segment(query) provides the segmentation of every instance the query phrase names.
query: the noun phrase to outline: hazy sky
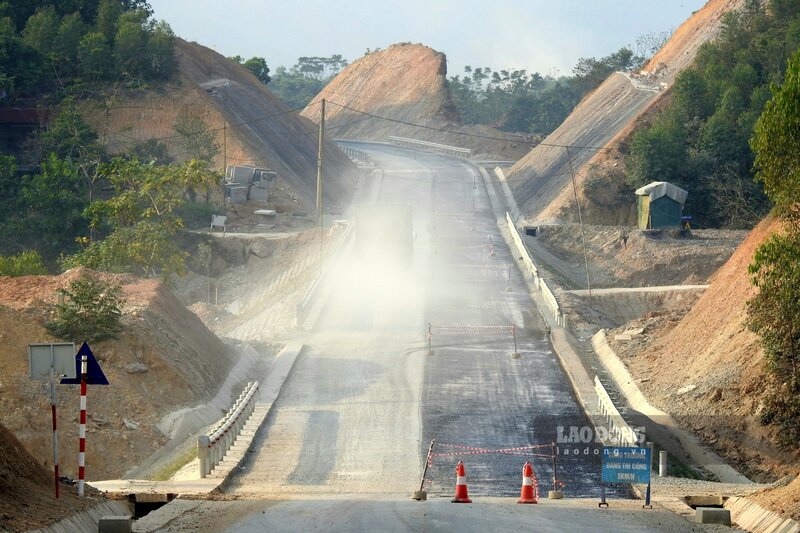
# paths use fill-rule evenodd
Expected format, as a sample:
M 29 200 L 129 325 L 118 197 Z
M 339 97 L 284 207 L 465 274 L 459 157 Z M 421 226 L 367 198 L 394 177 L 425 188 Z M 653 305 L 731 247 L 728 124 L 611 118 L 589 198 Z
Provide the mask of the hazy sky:
M 279 65 L 292 66 L 298 57 L 340 54 L 350 62 L 362 56 L 368 48 L 383 48 L 398 42 L 422 43 L 448 55 L 448 74 L 461 74 L 464 65 L 524 69 L 543 73 L 570 73 L 579 57 L 604 56 L 626 45 L 633 46 L 638 35 L 674 29 L 704 4 L 704 0 L 295 0 L 149 0 L 157 18 L 166 20 L 178 36 L 210 47 L 225 55 L 264 56 L 272 71 Z

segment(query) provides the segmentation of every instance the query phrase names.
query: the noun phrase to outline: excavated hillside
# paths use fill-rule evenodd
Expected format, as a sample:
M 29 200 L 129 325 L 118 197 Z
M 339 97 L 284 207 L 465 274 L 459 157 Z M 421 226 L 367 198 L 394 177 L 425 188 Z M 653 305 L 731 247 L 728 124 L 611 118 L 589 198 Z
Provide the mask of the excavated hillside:
M 633 342 L 611 340 L 611 344 L 627 365 L 647 398 L 691 429 L 707 444 L 754 479 L 767 479 L 800 472 L 800 453 L 791 454 L 775 446 L 775 429 L 763 426 L 759 422 L 760 404 L 766 382 L 763 351 L 756 336 L 745 326 L 746 302 L 754 293 L 747 270 L 756 248 L 781 226 L 773 219 L 767 219 L 754 228 L 731 257 L 711 279 L 710 286 L 686 315 L 677 320 L 668 314 L 652 314 L 610 332 L 610 340 L 617 333 L 634 328 L 645 328 L 640 340 Z
M 120 476 L 165 444 L 168 439 L 157 426 L 163 416 L 181 407 L 193 407 L 213 397 L 239 356 L 205 327 L 198 317 L 186 309 L 167 287 L 154 280 L 140 280 L 131 276 L 102 274 L 82 269 L 73 269 L 59 276 L 0 277 L 0 422 L 13 433 L 40 464 L 52 469 L 51 424 L 46 382 L 29 380 L 27 345 L 33 342 L 64 342 L 48 334 L 43 324 L 52 316 L 57 288 L 67 288 L 70 282 L 85 274 L 122 285 L 125 301 L 121 331 L 116 338 L 90 344 L 110 384 L 106 386 L 89 386 L 86 465 L 88 479 L 106 479 Z M 79 391 L 77 386 L 57 385 L 60 437 L 59 443 L 62 475 L 77 477 L 77 426 Z
M 0 531 L 7 532 L 27 531 L 48 525 L 81 511 L 87 510 L 101 501 L 101 496 L 93 494 L 93 489 L 89 488 L 84 498 L 77 498 L 77 488 L 61 483 L 59 499 L 54 498 L 53 473 L 46 471 L 7 428 L 0 424 L 0 448 L 3 452 L 0 456 Z
M 486 126 L 461 126 L 447 87 L 447 67 L 445 55 L 421 44 L 402 43 L 367 55 L 353 62 L 329 83 L 301 114 L 318 124 L 320 120 L 322 98 L 326 100 L 326 130 L 332 137 L 386 142 L 389 136 L 407 137 L 472 149 L 477 157 L 517 159 L 527 152 L 528 140 L 520 136 L 498 131 Z M 508 140 L 495 140 L 475 137 L 463 134 L 478 135 Z M 373 117 L 361 112 L 387 118 L 391 121 Z M 417 124 L 427 127 L 423 128 L 407 123 Z M 447 132 L 437 131 L 442 129 L 451 130 Z
M 556 218 L 577 219 L 571 180 L 570 161 L 576 175 L 576 183 L 584 195 L 590 194 L 584 188 L 587 177 L 594 172 L 597 165 L 604 165 L 612 171 L 619 163 L 605 154 L 623 143 L 633 130 L 633 125 L 669 95 L 669 89 L 676 75 L 692 63 L 699 47 L 714 38 L 718 34 L 724 14 L 743 6 L 743 0 L 711 0 L 679 27 L 668 42 L 640 73 L 614 73 L 578 105 L 560 127 L 505 173 L 523 217 L 528 222 Z M 620 205 L 615 206 L 615 213 L 609 214 L 608 202 L 585 202 L 584 220 L 594 223 L 632 223 L 634 211 L 630 206 L 636 204 L 631 190 L 629 200 L 623 199 Z M 594 188 L 602 191 L 603 186 Z
M 198 44 L 178 40 L 176 49 L 180 67 L 177 80 L 155 90 L 121 91 L 102 100 L 91 100 L 84 103 L 83 113 L 111 152 L 129 151 L 137 142 L 156 139 L 164 143 L 173 157 L 179 160 L 186 156 L 174 126 L 179 115 L 189 121 L 201 119 L 216 133 L 215 141 L 220 150 L 212 165 L 221 169 L 224 164 L 255 165 L 272 169 L 278 173 L 278 183 L 272 187 L 273 200 L 270 204 L 282 211 L 307 209 L 315 203 L 317 144 L 316 125 L 290 110 L 247 70 L 215 52 Z M 347 156 L 330 141 L 325 145 L 325 197 L 328 205 L 345 205 L 352 194 L 358 172 Z

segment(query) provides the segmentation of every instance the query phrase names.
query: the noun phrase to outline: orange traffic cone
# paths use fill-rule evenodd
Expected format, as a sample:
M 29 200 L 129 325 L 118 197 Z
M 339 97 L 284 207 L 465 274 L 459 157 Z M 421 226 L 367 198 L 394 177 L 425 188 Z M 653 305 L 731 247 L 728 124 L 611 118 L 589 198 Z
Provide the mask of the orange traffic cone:
M 456 468 L 456 472 L 457 480 L 456 478 L 455 496 L 452 502 L 455 503 L 472 503 L 472 501 L 469 497 L 467 488 L 465 471 L 463 462 L 459 461 Z
M 527 461 L 523 467 L 523 472 L 521 494 L 518 503 L 523 504 L 534 504 L 538 503 L 538 484 L 535 478 L 531 464 Z

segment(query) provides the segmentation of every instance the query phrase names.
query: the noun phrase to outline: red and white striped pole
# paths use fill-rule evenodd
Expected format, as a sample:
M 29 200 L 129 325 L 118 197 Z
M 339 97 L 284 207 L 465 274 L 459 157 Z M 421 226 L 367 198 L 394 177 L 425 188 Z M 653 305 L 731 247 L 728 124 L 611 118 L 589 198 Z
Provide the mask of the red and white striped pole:
M 80 395 L 80 414 L 79 437 L 78 474 L 78 496 L 81 497 L 84 495 L 85 466 L 85 451 L 86 429 L 86 408 L 87 378 L 87 368 L 88 364 L 87 357 L 85 354 L 81 356 L 81 372 Z

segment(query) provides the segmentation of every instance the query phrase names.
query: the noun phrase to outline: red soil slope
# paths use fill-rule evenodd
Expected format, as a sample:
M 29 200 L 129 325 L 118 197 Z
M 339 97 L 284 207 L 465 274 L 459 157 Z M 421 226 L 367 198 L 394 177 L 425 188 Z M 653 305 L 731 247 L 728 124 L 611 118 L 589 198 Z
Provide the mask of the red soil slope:
M 655 341 L 632 360 L 627 361 L 635 377 L 646 380 L 640 384 L 646 396 L 662 409 L 673 414 L 725 457 L 744 469 L 746 473 L 761 479 L 789 473 L 800 474 L 800 454 L 781 451 L 773 443 L 775 430 L 761 425 L 758 420 L 759 406 L 765 383 L 764 356 L 757 337 L 745 327 L 746 302 L 754 293 L 747 271 L 755 250 L 767 237 L 780 228 L 780 223 L 768 218 L 754 229 L 727 262 L 712 278 L 710 286 L 689 312 L 670 331 L 654 332 Z M 695 384 L 695 390 L 680 393 L 680 388 Z
M 200 45 L 179 40 L 177 46 L 180 69 L 178 79 L 157 90 L 135 91 L 122 90 L 102 100 L 88 100 L 82 107 L 85 116 L 112 152 L 129 150 L 136 142 L 154 138 L 167 145 L 171 155 L 179 159 L 185 157 L 173 125 L 179 112 L 203 119 L 216 133 L 215 141 L 221 150 L 214 161 L 214 166 L 221 169 L 224 164 L 249 164 L 267 167 L 277 172 L 279 181 L 272 191 L 275 196 L 273 204 L 307 208 L 315 203 L 317 143 L 316 126 L 290 110 L 247 70 L 214 51 Z M 357 171 L 348 158 L 330 141 L 326 146 L 326 198 L 329 204 L 345 204 L 352 193 Z
M 141 280 L 128 276 L 94 274 L 122 285 L 126 301 L 123 319 L 123 331 L 114 339 L 93 343 L 91 347 L 109 381 L 110 386 L 90 386 L 88 394 L 87 475 L 92 480 L 119 476 L 148 456 L 167 441 L 156 425 L 163 415 L 180 407 L 197 405 L 215 394 L 222 379 L 227 375 L 237 356 L 203 325 L 199 318 L 184 307 L 166 287 L 154 280 Z M 51 315 L 57 288 L 65 287 L 84 271 L 73 269 L 59 276 L 0 277 L 0 420 L 41 464 L 52 468 L 51 426 L 49 401 L 44 382 L 29 380 L 27 348 L 28 343 L 56 341 L 42 325 Z M 64 475 L 76 477 L 77 443 L 78 387 L 58 384 L 59 421 L 63 432 L 60 441 L 61 466 Z

